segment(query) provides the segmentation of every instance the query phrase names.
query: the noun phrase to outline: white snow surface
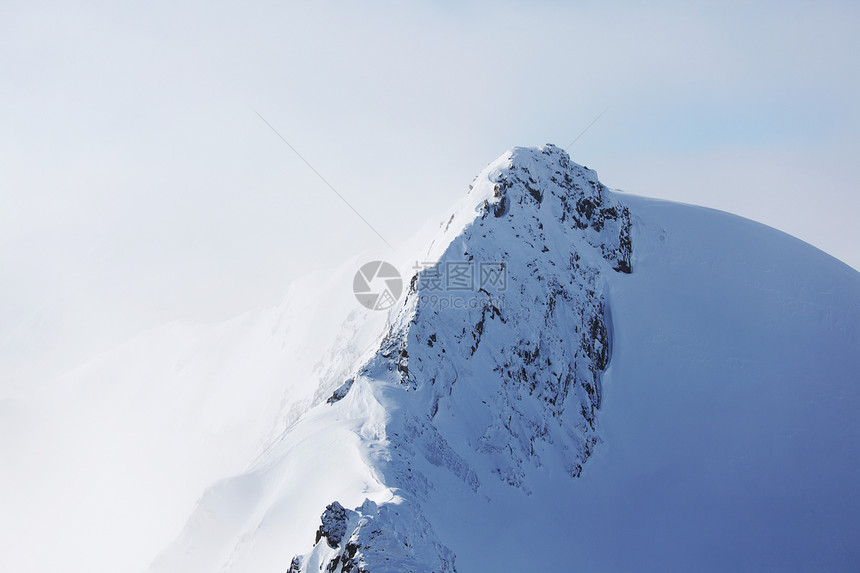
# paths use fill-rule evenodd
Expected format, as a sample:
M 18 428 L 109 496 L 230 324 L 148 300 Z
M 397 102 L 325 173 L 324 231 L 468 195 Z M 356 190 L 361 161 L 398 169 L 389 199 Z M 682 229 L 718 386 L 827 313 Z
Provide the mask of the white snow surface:
M 475 308 L 428 308 L 421 278 L 392 312 L 365 311 L 350 298 L 351 277 L 358 261 L 330 277 L 313 277 L 294 286 L 280 308 L 209 327 L 171 325 L 145 334 L 67 375 L 60 384 L 26 395 L 0 396 L 4 423 L 0 531 L 0 571 L 107 571 L 284 573 L 294 563 L 303 571 L 338 570 L 397 571 L 855 571 L 860 554 L 860 274 L 824 253 L 776 230 L 727 213 L 611 192 L 557 147 L 515 148 L 484 169 L 463 201 L 449 213 L 412 262 L 505 261 L 508 288 L 460 294 L 458 300 L 482 300 Z M 346 509 L 337 543 L 316 535 L 324 510 L 335 501 Z M 624 236 L 628 219 L 633 255 L 625 260 Z M 347 379 L 353 381 L 341 399 L 326 401 Z M 411 261 L 398 261 L 405 277 Z
M 216 480 L 246 471 L 303 412 L 332 393 L 326 380 L 339 380 L 356 365 L 384 327 L 385 316 L 357 307 L 350 291 L 354 261 L 348 275 L 312 276 L 294 283 L 280 306 L 213 325 L 172 324 L 144 333 L 49 384 L 24 394 L 0 395 L 0 450 L 3 462 L 0 466 L 0 571 L 73 571 L 90 572 L 143 571 L 180 531 L 203 491 Z

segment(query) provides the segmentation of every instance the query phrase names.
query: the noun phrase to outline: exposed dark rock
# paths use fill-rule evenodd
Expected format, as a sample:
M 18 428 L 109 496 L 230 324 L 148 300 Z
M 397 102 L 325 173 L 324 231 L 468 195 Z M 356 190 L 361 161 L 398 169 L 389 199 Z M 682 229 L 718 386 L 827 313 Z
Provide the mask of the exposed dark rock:
M 351 388 L 354 382 L 354 378 L 348 378 L 341 386 L 337 388 L 331 396 L 327 399 L 327 403 L 333 404 L 339 401 L 345 397 Z
M 315 542 L 318 543 L 322 537 L 325 537 L 329 546 L 333 548 L 339 546 L 346 532 L 348 516 L 347 510 L 338 502 L 334 501 L 332 504 L 328 505 L 321 517 L 322 523 L 317 532 Z

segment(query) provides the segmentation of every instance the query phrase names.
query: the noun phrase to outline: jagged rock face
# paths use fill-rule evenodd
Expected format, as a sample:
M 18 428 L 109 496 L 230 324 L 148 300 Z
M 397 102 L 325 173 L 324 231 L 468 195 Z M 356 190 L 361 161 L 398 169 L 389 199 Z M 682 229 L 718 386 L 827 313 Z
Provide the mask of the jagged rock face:
M 317 544 L 308 556 L 298 556 L 293 559 L 288 573 L 323 571 L 330 573 L 451 573 L 456 572 L 453 553 L 436 540 L 429 525 L 416 508 L 406 499 L 402 503 L 379 506 L 368 499 L 364 504 L 354 510 L 346 510 L 337 502 L 331 503 L 321 517 L 322 525 L 319 531 L 329 532 L 318 535 Z M 318 543 L 320 536 L 325 536 L 329 544 Z M 327 534 L 334 530 L 334 538 Z
M 338 502 L 335 500 L 332 504 L 328 505 L 321 517 L 322 524 L 318 530 L 315 542 L 319 543 L 320 538 L 325 537 L 330 547 L 335 548 L 340 544 L 346 532 L 346 528 L 348 516 L 347 510 Z
M 412 560 L 402 523 L 382 515 L 395 509 L 387 504 L 374 513 L 364 506 L 349 514 L 349 540 L 334 543 L 335 554 L 328 557 L 329 571 L 454 571 L 453 555 L 438 542 L 417 508 L 433 487 L 421 468 L 443 468 L 476 493 L 486 480 L 501 480 L 528 493 L 527 475 L 541 470 L 546 453 L 561 454 L 567 474 L 576 478 L 599 441 L 599 411 L 601 395 L 601 374 L 611 359 L 611 322 L 601 274 L 608 272 L 631 273 L 630 215 L 626 207 L 617 204 L 593 172 L 571 162 L 564 151 L 550 145 L 535 149 L 516 148 L 481 174 L 471 191 L 473 211 L 462 229 L 447 230 L 456 214 L 447 221 L 444 250 L 413 277 L 407 299 L 377 353 L 355 376 L 385 387 L 389 401 L 402 406 L 394 409 L 386 427 L 387 449 L 372 460 L 386 482 L 405 500 L 395 508 L 407 512 L 425 546 L 421 560 Z M 403 552 L 397 568 L 388 568 L 385 545 Z M 351 379 L 328 400 L 331 404 L 343 398 L 354 384 Z M 470 269 L 472 276 L 458 275 L 455 290 L 450 283 L 452 269 Z M 320 532 L 332 522 L 331 505 L 326 511 Z
M 550 446 L 564 451 L 568 473 L 575 477 L 599 440 L 596 415 L 600 404 L 600 373 L 608 364 L 610 347 L 607 306 L 600 278 L 608 263 L 616 272 L 631 272 L 630 216 L 626 208 L 615 204 L 593 172 L 575 164 L 559 148 L 548 146 L 538 149 L 513 149 L 506 165 L 486 173 L 494 195 L 479 207 L 475 220 L 445 252 L 437 264 L 416 274 L 405 307 L 378 355 L 366 368 L 367 375 L 380 376 L 391 370 L 407 389 L 420 391 L 427 410 L 403 422 L 406 459 L 416 447 L 431 464 L 445 466 L 474 489 L 484 477 L 469 467 L 447 442 L 467 437 L 472 449 L 489 457 L 493 473 L 510 484 L 522 488 L 526 473 L 541 467 L 540 448 Z M 479 281 L 472 290 L 455 294 L 447 309 L 433 303 L 453 294 L 430 292 L 431 277 L 438 277 L 447 266 L 467 262 L 479 272 L 497 265 L 504 271 L 503 281 Z M 475 412 L 481 413 L 480 431 L 475 433 Z
M 494 184 L 494 194 L 498 199 L 491 209 L 496 217 L 507 216 L 520 220 L 514 224 L 528 225 L 528 218 L 542 219 L 548 215 L 555 219 L 546 223 L 560 225 L 565 234 L 574 240 L 574 248 L 579 242 L 569 232 L 571 228 L 582 231 L 580 237 L 599 250 L 600 254 L 618 271 L 628 273 L 632 272 L 631 261 L 630 215 L 627 208 L 617 204 L 608 196 L 606 187 L 599 181 L 595 172 L 572 162 L 564 151 L 551 144 L 537 149 L 516 147 L 511 153 L 509 167 L 491 174 Z M 547 246 L 538 244 L 555 230 L 543 228 L 541 220 L 532 236 L 532 246 Z M 484 215 L 490 210 L 488 201 Z

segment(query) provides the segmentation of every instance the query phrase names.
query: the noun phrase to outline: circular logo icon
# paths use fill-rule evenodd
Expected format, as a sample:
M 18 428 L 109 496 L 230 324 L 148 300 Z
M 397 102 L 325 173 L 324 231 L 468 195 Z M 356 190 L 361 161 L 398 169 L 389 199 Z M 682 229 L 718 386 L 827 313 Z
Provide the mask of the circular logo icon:
M 372 261 L 363 265 L 354 276 L 353 289 L 355 296 L 359 303 L 371 310 L 385 310 L 391 308 L 399 298 L 403 289 L 403 282 L 399 273 L 393 265 L 384 261 Z

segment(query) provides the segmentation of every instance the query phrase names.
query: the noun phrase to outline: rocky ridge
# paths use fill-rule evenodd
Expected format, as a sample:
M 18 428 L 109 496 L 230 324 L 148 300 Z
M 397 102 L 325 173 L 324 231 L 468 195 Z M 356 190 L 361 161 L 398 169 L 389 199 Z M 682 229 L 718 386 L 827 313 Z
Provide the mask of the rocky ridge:
M 474 182 L 465 204 L 442 225 L 444 231 L 428 252 L 428 261 L 419 263 L 404 302 L 375 355 L 329 397 L 328 407 L 337 408 L 361 387 L 370 390 L 389 411 L 383 434 L 365 455 L 396 500 L 378 505 L 369 500 L 356 509 L 346 509 L 335 500 L 324 510 L 313 551 L 294 558 L 288 570 L 294 573 L 322 570 L 333 572 L 455 571 L 454 555 L 438 540 L 420 508 L 435 485 L 428 475 L 442 469 L 476 494 L 487 480 L 500 480 L 528 494 L 527 476 L 542 469 L 546 456 L 561 456 L 566 473 L 575 479 L 600 442 L 601 374 L 611 359 L 612 338 L 611 309 L 602 280 L 604 273 L 631 273 L 631 215 L 598 180 L 595 172 L 574 163 L 562 149 L 548 145 L 537 148 L 515 148 L 485 169 Z

